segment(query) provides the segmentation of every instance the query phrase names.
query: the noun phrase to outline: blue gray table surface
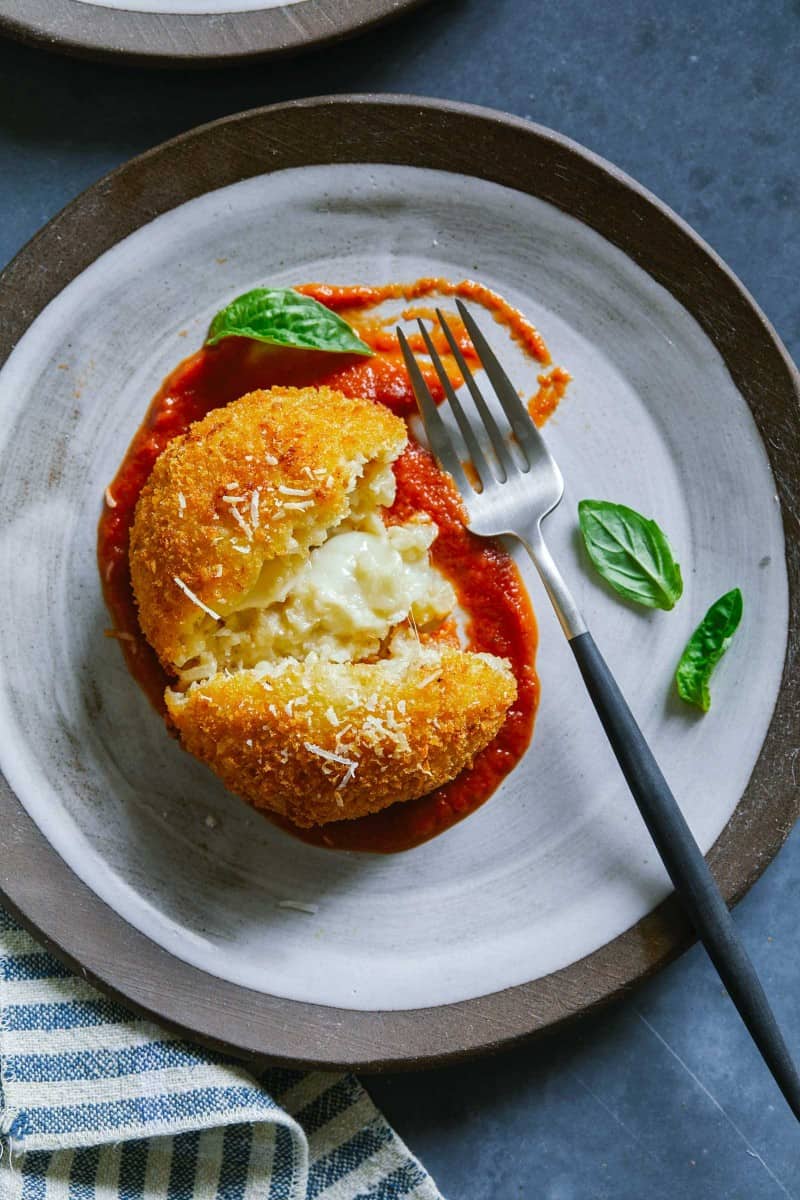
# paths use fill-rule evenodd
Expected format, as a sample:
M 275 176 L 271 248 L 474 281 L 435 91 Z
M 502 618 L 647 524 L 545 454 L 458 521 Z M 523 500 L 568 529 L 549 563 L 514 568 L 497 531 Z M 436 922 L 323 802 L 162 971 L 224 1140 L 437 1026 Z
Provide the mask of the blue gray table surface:
M 7 261 L 46 220 L 101 174 L 151 145 L 209 119 L 282 99 L 342 91 L 408 92 L 476 102 L 526 116 L 568 135 L 627 170 L 688 220 L 735 270 L 772 320 L 796 359 L 800 348 L 800 241 L 797 224 L 800 96 L 800 4 L 795 0 L 609 0 L 561 0 L 557 5 L 522 0 L 435 0 L 431 5 L 352 42 L 290 60 L 194 73 L 70 61 L 0 39 L 0 261 Z M 696 947 L 629 999 L 548 1039 L 470 1065 L 370 1081 L 373 1095 L 452 1200 L 685 1200 L 800 1200 L 800 1131 L 781 1100 L 703 953 Z M 737 909 L 737 919 L 796 1054 L 800 1055 L 800 833 L 797 829 L 766 874 Z

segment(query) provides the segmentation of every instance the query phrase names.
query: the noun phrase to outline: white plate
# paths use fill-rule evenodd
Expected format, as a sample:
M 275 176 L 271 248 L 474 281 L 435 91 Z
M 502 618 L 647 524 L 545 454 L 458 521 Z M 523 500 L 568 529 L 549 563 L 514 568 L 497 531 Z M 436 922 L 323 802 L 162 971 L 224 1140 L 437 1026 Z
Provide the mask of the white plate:
M 28 813 L 72 870 L 119 915 L 172 954 L 215 976 L 279 997 L 360 1010 L 421 1008 L 479 997 L 547 974 L 590 953 L 633 925 L 668 892 L 668 882 L 622 781 L 539 584 L 526 573 L 540 626 L 541 703 L 531 750 L 489 803 L 454 829 L 413 851 L 389 857 L 329 852 L 301 844 L 260 819 L 172 742 L 127 672 L 116 644 L 107 640 L 95 558 L 95 530 L 103 492 L 163 375 L 201 342 L 210 315 L 233 295 L 259 284 L 387 282 L 432 274 L 475 277 L 497 289 L 532 318 L 574 380 L 546 435 L 568 483 L 564 503 L 546 525 L 551 545 L 704 850 L 711 846 L 742 796 L 764 739 L 780 684 L 787 636 L 787 577 L 776 485 L 752 416 L 712 343 L 683 307 L 622 252 L 585 225 L 541 200 L 474 178 L 415 168 L 374 165 L 310 166 L 252 178 L 199 197 L 157 218 L 103 254 L 39 315 L 0 372 L 0 710 L 2 770 Z M 586 568 L 576 537 L 576 503 L 582 496 L 618 500 L 656 517 L 669 536 L 684 571 L 685 594 L 673 613 L 636 611 L 610 594 Z M 713 709 L 701 718 L 674 699 L 671 677 L 685 640 L 714 598 L 737 584 L 746 599 L 742 626 L 713 680 Z M 498 331 L 495 340 L 519 385 L 535 391 L 534 374 Z M 314 916 L 277 907 L 285 898 L 318 906 Z

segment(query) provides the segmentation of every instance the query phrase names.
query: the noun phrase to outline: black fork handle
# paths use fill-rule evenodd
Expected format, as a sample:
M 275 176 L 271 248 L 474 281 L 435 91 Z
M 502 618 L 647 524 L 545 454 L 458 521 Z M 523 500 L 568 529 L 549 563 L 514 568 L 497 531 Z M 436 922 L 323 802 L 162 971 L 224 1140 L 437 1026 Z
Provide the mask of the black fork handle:
M 800 1121 L 800 1078 L 753 965 L 743 945 L 721 893 L 677 803 L 613 675 L 589 632 L 580 633 L 569 641 L 590 696 L 640 812 L 687 913 L 753 1039 L 796 1118 Z

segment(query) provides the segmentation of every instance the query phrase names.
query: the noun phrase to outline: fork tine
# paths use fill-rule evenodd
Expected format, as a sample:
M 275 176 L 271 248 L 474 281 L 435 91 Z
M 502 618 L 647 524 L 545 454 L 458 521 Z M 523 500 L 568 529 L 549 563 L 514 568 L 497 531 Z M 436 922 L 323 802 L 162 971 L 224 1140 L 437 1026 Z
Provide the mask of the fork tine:
M 437 308 L 436 313 L 458 367 L 474 401 L 481 420 L 489 435 L 501 472 L 500 482 L 505 482 L 509 476 L 514 474 L 518 469 L 512 458 L 508 447 L 476 383 L 442 311 Z
M 478 354 L 479 359 L 492 385 L 519 444 L 531 465 L 546 452 L 544 443 L 531 417 L 508 376 L 501 365 L 474 318 L 460 299 L 456 299 L 457 308 Z
M 405 336 L 402 330 L 398 326 L 397 334 L 402 353 L 422 419 L 433 453 L 443 467 L 453 478 L 460 493 L 464 497 L 475 490 L 468 481 L 448 431 L 439 412 Z
M 495 480 L 491 468 L 468 420 L 431 338 L 421 319 L 418 319 L 418 324 L 432 362 L 442 385 L 463 437 L 470 457 L 480 480 L 483 490 Z

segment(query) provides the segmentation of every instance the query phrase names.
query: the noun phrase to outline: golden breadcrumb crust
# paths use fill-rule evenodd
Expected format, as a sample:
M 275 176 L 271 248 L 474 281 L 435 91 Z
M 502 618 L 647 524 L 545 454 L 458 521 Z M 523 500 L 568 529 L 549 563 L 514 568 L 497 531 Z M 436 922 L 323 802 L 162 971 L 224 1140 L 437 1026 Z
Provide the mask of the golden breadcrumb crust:
M 391 463 L 408 440 L 404 421 L 372 401 L 347 397 L 328 388 L 310 389 L 276 388 L 251 393 L 207 415 L 174 440 L 159 457 L 137 503 L 130 545 L 130 569 L 142 630 L 170 674 L 195 653 L 199 628 L 211 620 L 174 580 L 178 579 L 212 612 L 225 617 L 255 584 L 264 561 L 295 553 L 305 558 L 311 546 L 321 543 L 327 531 L 348 515 L 352 491 L 368 463 Z
M 490 656 L 438 646 L 425 648 L 412 657 L 367 664 L 286 661 L 263 675 L 263 668 L 215 676 L 183 693 L 166 692 L 167 707 L 185 748 L 210 766 L 227 786 L 257 808 L 274 810 L 302 827 L 373 813 L 395 802 L 413 799 L 454 778 L 497 733 L 516 694 L 516 683 L 506 663 Z
M 390 645 L 388 657 L 369 662 L 329 662 L 318 657 L 262 662 L 252 669 L 218 669 L 220 620 L 249 607 L 253 588 L 270 575 L 271 563 L 295 570 L 333 529 L 352 514 L 356 523 L 392 497 L 391 465 L 408 440 L 404 422 L 374 402 L 349 398 L 328 389 L 273 389 L 249 394 L 197 422 L 161 454 L 138 501 L 131 538 L 130 566 L 142 629 L 170 675 L 199 678 L 184 691 L 166 691 L 167 710 L 185 748 L 208 765 L 228 787 L 258 808 L 273 810 L 302 827 L 358 817 L 426 793 L 459 774 L 498 731 L 516 694 L 516 683 L 506 661 L 468 652 L 442 641 L 412 641 L 410 629 Z

